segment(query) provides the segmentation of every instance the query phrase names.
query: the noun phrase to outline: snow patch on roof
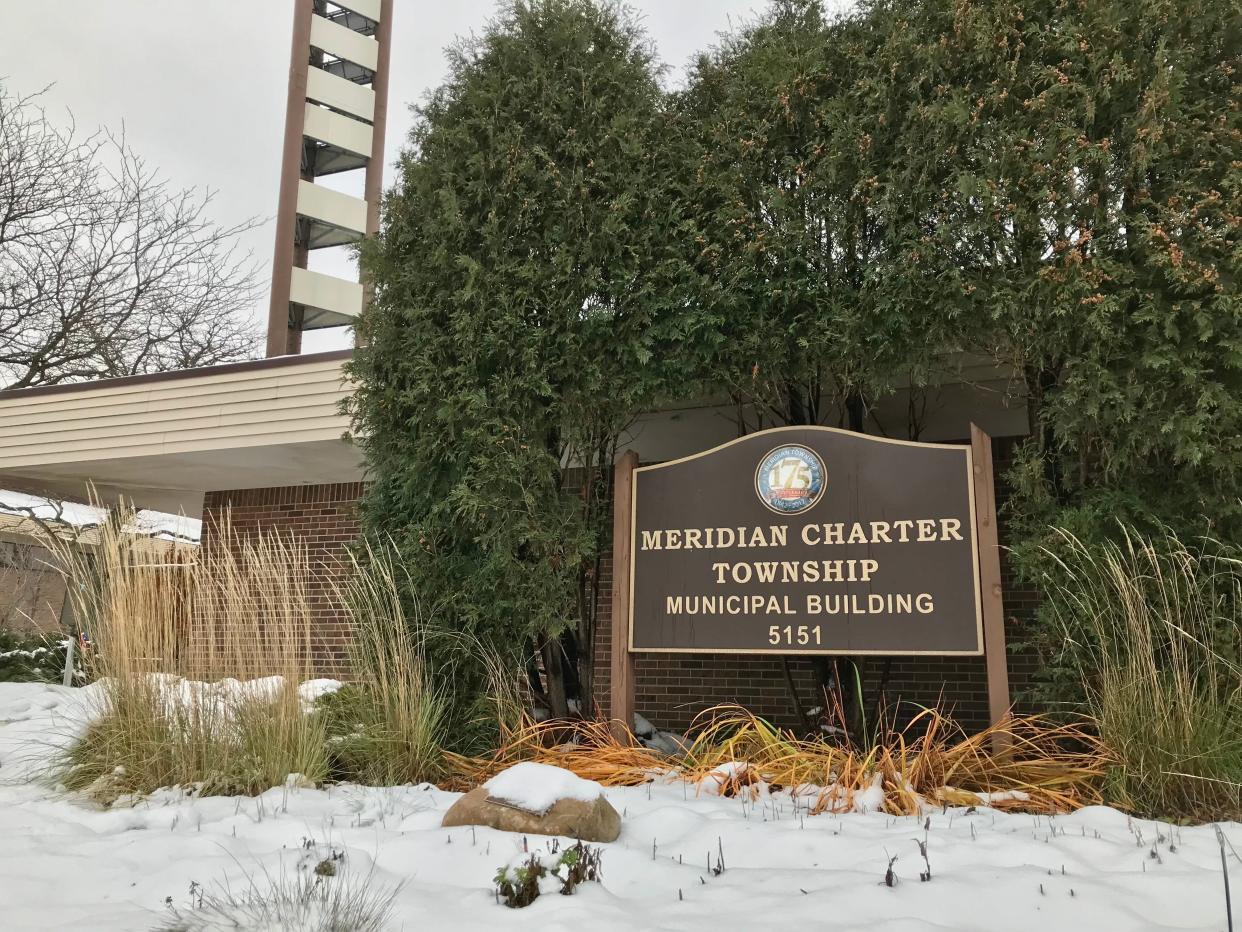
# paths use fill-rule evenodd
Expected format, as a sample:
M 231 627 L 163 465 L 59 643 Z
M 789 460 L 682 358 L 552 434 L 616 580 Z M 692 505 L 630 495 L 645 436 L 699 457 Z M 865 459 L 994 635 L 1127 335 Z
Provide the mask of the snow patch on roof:
M 102 523 L 108 514 L 106 508 L 0 489 L 0 513 L 21 516 L 31 515 L 41 521 L 60 523 L 78 528 L 96 526 Z M 201 520 L 182 515 L 146 510 L 135 511 L 132 522 L 124 529 L 131 533 L 158 539 L 196 541 L 201 539 Z

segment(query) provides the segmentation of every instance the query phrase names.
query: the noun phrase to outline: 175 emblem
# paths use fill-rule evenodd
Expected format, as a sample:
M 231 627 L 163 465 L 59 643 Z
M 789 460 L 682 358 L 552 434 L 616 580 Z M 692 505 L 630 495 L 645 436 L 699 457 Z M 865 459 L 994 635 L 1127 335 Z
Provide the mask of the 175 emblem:
M 822 495 L 825 484 L 825 469 L 822 459 L 813 451 L 801 445 L 787 445 L 776 448 L 764 456 L 756 470 L 755 485 L 757 495 L 767 508 L 779 514 L 792 515 L 804 512 L 815 505 Z

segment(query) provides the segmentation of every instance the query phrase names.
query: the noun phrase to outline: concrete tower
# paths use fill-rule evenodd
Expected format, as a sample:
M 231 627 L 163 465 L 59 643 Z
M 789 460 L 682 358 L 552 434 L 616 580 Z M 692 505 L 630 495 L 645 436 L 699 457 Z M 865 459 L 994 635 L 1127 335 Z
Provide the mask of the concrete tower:
M 294 0 L 295 5 L 286 119 L 267 340 L 267 357 L 300 353 L 303 331 L 349 324 L 361 311 L 367 296 L 363 284 L 307 269 L 309 250 L 350 244 L 378 231 L 384 145 L 393 0 Z M 362 200 L 315 183 L 328 174 L 365 171 Z

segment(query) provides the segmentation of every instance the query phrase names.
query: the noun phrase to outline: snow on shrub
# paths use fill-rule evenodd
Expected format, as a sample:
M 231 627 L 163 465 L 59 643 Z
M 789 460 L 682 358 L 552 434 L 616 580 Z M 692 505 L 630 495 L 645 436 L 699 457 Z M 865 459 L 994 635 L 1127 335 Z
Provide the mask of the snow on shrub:
M 154 932 L 224 932 L 228 930 L 297 930 L 301 932 L 379 932 L 388 927 L 393 901 L 399 889 L 373 889 L 369 877 L 355 876 L 345 869 L 344 852 L 317 844 L 311 839 L 304 839 L 301 854 L 294 870 L 274 876 L 264 871 L 265 888 L 252 881 L 246 890 L 235 891 L 225 884 L 212 891 L 192 881 L 187 904 L 179 907 L 170 898 L 165 902 L 170 914 Z
M 497 901 L 511 908 L 521 908 L 529 905 L 542 893 L 558 893 L 562 895 L 572 895 L 580 883 L 587 881 L 598 882 L 601 878 L 600 865 L 602 850 L 584 845 L 581 841 L 561 852 L 558 839 L 551 839 L 548 852 L 524 854 L 498 870 L 495 879 Z

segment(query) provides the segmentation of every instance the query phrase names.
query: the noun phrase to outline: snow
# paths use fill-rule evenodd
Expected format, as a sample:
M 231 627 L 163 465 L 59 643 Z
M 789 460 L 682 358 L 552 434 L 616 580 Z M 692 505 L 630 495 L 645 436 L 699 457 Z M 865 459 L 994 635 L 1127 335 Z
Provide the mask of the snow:
M 767 786 L 755 778 L 749 764 L 745 762 L 730 761 L 718 765 L 697 783 L 696 790 L 700 795 L 725 795 L 726 788 L 741 785 L 750 785 L 754 777 L 755 795 L 767 795 Z
M 27 659 L 34 659 L 52 653 L 54 648 L 45 646 L 41 646 L 28 650 L 19 648 L 6 651 L 0 651 L 0 659 L 6 659 L 14 657 L 19 657 Z M 70 643 L 66 640 L 60 640 L 56 642 L 59 648 L 63 649 Z
M 534 813 L 543 813 L 550 809 L 558 800 L 565 799 L 593 802 L 604 794 L 604 788 L 598 783 L 583 779 L 567 770 L 549 765 L 530 762 L 523 762 L 512 766 L 493 777 L 484 784 L 490 797 Z
M 71 689 L 43 684 L 0 684 L 0 925 L 6 932 L 63 929 L 115 932 L 150 928 L 168 917 L 167 899 L 182 909 L 193 899 L 192 882 L 208 890 L 265 888 L 269 878 L 298 878 L 322 859 L 341 854 L 342 872 L 379 890 L 395 890 L 392 929 L 517 930 L 706 930 L 783 927 L 834 930 L 873 928 L 910 932 L 1076 929 L 1143 930 L 1170 928 L 1203 932 L 1226 929 L 1220 851 L 1211 826 L 1176 827 L 1098 807 L 1053 817 L 953 807 L 906 819 L 869 811 L 806 816 L 809 799 L 775 791 L 757 798 L 698 795 L 694 786 L 672 781 L 602 791 L 624 818 L 619 841 L 602 847 L 602 883 L 586 883 L 572 896 L 546 895 L 524 910 L 496 904 L 491 885 L 498 869 L 523 855 L 548 851 L 548 840 L 475 827 L 441 828 L 443 814 L 460 795 L 428 786 L 306 788 L 294 779 L 257 797 L 202 797 L 165 789 L 131 806 L 104 809 L 35 779 L 87 721 L 98 687 Z M 925 838 L 933 879 L 922 884 L 918 843 Z M 1221 825 L 1232 847 L 1242 852 L 1242 824 Z M 1242 860 L 1227 854 L 1233 889 L 1242 889 Z M 891 856 L 899 882 L 891 889 L 881 882 Z
M 60 521 L 76 527 L 99 525 L 106 518 L 107 510 L 101 507 L 0 489 L 0 513 L 22 515 L 29 509 L 37 518 L 47 521 Z M 201 520 L 182 515 L 146 510 L 137 510 L 125 531 L 159 539 L 197 541 L 201 538 Z

